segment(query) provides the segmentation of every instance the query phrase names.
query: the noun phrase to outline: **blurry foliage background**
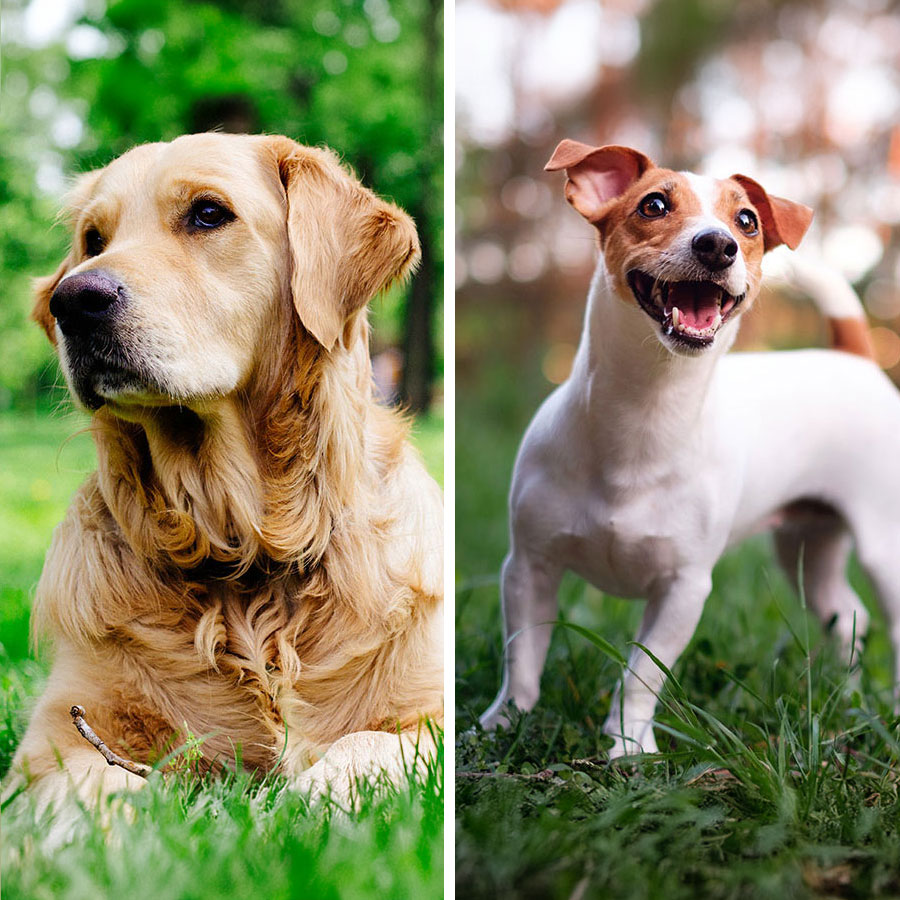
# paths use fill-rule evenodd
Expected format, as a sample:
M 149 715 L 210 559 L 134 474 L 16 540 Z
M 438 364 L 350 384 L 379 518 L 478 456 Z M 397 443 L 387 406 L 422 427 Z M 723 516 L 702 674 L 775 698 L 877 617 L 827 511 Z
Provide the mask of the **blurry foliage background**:
M 443 159 L 442 0 L 221 0 L 217 2 L 174 0 L 8 0 L 3 4 L 0 97 L 0 306 L 0 408 L 32 408 L 58 376 L 44 337 L 27 319 L 31 277 L 52 272 L 69 242 L 63 226 L 52 227 L 66 176 L 103 165 L 137 143 L 170 139 L 182 133 L 210 130 L 282 133 L 308 144 L 326 144 L 338 151 L 370 188 L 406 209 L 415 218 L 423 244 L 423 263 L 410 284 L 373 303 L 376 353 L 392 346 L 384 379 L 395 380 L 403 398 L 415 411 L 427 408 L 442 370 L 441 341 Z

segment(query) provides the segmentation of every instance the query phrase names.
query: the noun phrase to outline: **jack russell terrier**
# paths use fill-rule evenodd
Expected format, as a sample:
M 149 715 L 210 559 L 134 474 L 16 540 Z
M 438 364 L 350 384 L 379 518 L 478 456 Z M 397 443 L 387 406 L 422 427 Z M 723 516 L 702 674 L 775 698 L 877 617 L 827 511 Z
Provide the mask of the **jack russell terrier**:
M 527 711 L 535 705 L 557 605 L 557 587 L 566 568 L 612 595 L 648 600 L 636 641 L 670 669 L 695 631 L 711 586 L 712 569 L 725 550 L 761 528 L 774 528 L 779 560 L 795 580 L 802 560 L 804 588 L 811 608 L 834 629 L 847 650 L 865 632 L 869 615 L 844 577 L 852 545 L 886 612 L 896 661 L 900 653 L 900 394 L 872 360 L 862 306 L 845 281 L 796 263 L 796 272 L 829 320 L 836 349 L 725 355 L 735 339 L 739 319 L 760 291 L 762 254 L 781 244 L 795 249 L 813 218 L 810 208 L 771 195 L 743 174 L 720 180 L 659 168 L 641 152 L 620 146 L 593 147 L 567 140 L 559 145 L 545 169 L 567 171 L 566 198 L 598 231 L 601 255 L 592 281 L 581 340 L 569 379 L 547 398 L 528 427 L 515 464 L 510 497 L 511 548 L 502 569 L 501 587 L 506 646 L 503 687 L 480 721 L 486 729 L 507 723 L 510 704 Z M 635 646 L 603 729 L 615 739 L 610 758 L 657 751 L 652 719 L 665 674 L 649 655 Z

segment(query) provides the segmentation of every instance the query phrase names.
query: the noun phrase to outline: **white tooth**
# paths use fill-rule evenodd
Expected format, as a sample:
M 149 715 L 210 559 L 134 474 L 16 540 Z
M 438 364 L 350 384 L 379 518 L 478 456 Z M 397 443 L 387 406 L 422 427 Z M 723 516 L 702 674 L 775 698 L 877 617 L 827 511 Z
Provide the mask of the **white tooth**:
M 673 308 L 671 314 L 673 327 L 677 329 L 679 327 L 680 319 L 680 311 L 677 306 Z
M 720 312 L 717 312 L 716 316 L 710 328 L 711 330 L 715 330 L 721 325 L 722 321 L 722 316 Z

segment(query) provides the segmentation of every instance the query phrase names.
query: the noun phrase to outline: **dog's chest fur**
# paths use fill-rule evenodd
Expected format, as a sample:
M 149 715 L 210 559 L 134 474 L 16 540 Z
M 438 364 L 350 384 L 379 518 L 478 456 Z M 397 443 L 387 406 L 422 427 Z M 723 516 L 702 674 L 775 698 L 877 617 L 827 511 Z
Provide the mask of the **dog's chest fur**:
M 568 564 L 575 572 L 602 590 L 622 596 L 646 596 L 656 583 L 671 577 L 673 573 L 710 551 L 688 535 L 699 533 L 714 539 L 715 530 L 710 508 L 698 494 L 678 491 L 670 495 L 660 495 L 648 490 L 634 490 L 629 496 L 605 494 L 595 487 L 582 492 L 571 519 L 575 526 L 566 537 Z M 697 531 L 690 531 L 685 526 L 686 519 L 697 523 Z
M 247 768 L 269 771 L 282 759 L 287 759 L 291 768 L 301 769 L 313 763 L 346 723 L 346 700 L 315 689 L 323 668 L 321 640 L 310 641 L 309 634 L 330 634 L 327 605 L 297 579 L 287 577 L 249 595 L 226 585 L 215 586 L 188 604 L 178 622 L 172 620 L 176 613 L 144 616 L 117 626 L 100 645 L 100 668 L 120 673 L 109 738 L 124 750 L 146 760 L 159 757 L 192 736 L 203 738 L 204 765 L 232 763 L 238 755 Z M 361 664 L 359 643 L 350 641 L 344 651 L 331 646 L 327 662 L 328 671 Z M 362 702 L 349 712 L 364 727 L 377 727 L 377 712 Z
M 538 546 L 549 539 L 551 562 L 560 563 L 604 591 L 626 597 L 644 597 L 675 572 L 706 559 L 716 560 L 728 538 L 728 528 L 723 519 L 731 505 L 715 487 L 714 466 L 708 466 L 707 478 L 685 479 L 698 456 L 727 459 L 717 436 L 700 427 L 687 443 L 672 442 L 655 448 L 638 442 L 636 450 L 623 450 L 616 444 L 626 430 L 623 426 L 598 438 L 573 397 L 577 394 L 570 385 L 549 399 L 538 415 L 518 461 L 514 480 L 513 505 L 520 513 L 517 538 Z M 560 466 L 559 443 L 569 448 L 570 458 Z M 561 414 L 567 418 L 559 439 Z
M 143 761 L 160 758 L 190 735 L 204 738 L 203 753 L 206 762 L 234 760 L 238 749 L 246 767 L 267 771 L 279 763 L 295 771 L 307 767 L 333 740 L 353 731 L 410 725 L 419 713 L 404 694 L 406 684 L 419 691 L 422 679 L 433 681 L 438 662 L 404 656 L 405 641 L 422 639 L 432 605 L 416 606 L 422 598 L 412 587 L 367 574 L 366 589 L 375 597 L 390 588 L 394 604 L 370 615 L 348 608 L 330 572 L 331 553 L 309 573 L 288 572 L 246 582 L 191 578 L 189 573 L 160 575 L 153 566 L 137 557 L 118 531 L 92 478 L 83 489 L 56 535 L 38 593 L 38 617 L 58 636 L 60 652 L 76 675 L 63 691 L 65 704 L 85 704 L 98 731 L 110 745 Z

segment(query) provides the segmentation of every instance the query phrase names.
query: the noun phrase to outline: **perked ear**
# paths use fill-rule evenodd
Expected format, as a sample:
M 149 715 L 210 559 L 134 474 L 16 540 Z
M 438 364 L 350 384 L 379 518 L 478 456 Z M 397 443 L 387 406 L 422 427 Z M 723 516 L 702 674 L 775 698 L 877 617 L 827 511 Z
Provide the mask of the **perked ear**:
M 300 145 L 287 138 L 271 138 L 287 202 L 287 228 L 292 260 L 291 289 L 295 308 L 303 326 L 329 351 L 342 336 L 348 320 L 379 292 L 411 273 L 420 256 L 419 240 L 412 219 L 396 206 L 382 200 L 360 184 L 338 161 L 330 151 Z
M 749 177 L 739 174 L 730 176 L 743 187 L 759 213 L 763 232 L 764 248 L 766 253 L 783 243 L 792 250 L 796 249 L 812 221 L 814 210 L 804 205 L 768 194 L 762 186 Z
M 619 196 L 648 169 L 655 164 L 645 155 L 633 149 L 615 145 L 595 147 L 567 139 L 560 143 L 545 167 L 545 171 L 555 171 L 565 169 L 568 177 L 565 192 L 567 200 L 590 222 L 595 223 L 600 219 L 605 208 L 609 202 Z

